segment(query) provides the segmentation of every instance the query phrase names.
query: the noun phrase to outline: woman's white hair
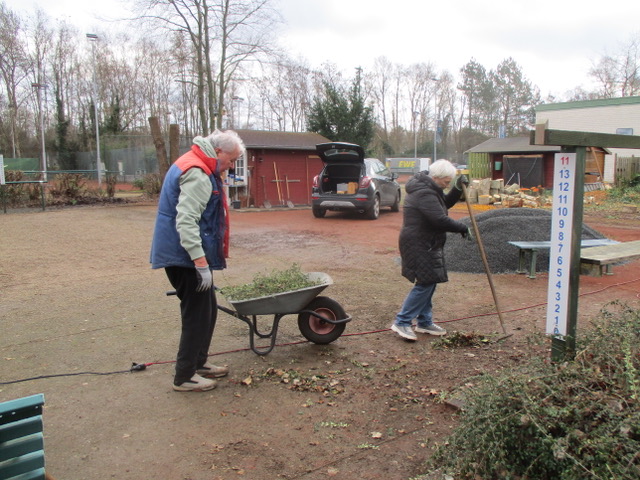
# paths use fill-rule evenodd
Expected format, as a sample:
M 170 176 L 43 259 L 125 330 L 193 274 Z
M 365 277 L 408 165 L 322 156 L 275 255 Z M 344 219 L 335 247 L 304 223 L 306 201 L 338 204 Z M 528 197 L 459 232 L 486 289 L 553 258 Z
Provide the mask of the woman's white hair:
M 453 164 L 447 160 L 443 159 L 439 159 L 429 166 L 429 176 L 437 178 L 445 178 L 449 177 L 452 178 L 456 175 L 457 171 Z

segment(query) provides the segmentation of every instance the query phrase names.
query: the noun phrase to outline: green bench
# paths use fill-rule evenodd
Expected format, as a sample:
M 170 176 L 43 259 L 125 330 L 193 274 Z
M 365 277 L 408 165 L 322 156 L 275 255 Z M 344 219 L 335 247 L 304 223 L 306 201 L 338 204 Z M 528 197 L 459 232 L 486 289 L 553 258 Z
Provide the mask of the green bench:
M 508 243 L 519 249 L 519 256 L 517 273 L 527 273 L 526 264 L 526 256 L 529 255 L 529 259 L 528 278 L 536 279 L 536 268 L 538 252 L 542 250 L 549 250 L 551 246 L 551 241 L 509 241 Z M 583 239 L 581 242 L 581 248 L 590 248 L 618 244 L 618 241 L 606 239 Z
M 49 477 L 45 474 L 44 444 L 42 415 L 44 400 L 43 393 L 0 403 L 0 479 L 7 480 L 44 480 Z
M 581 274 L 596 276 L 602 276 L 603 274 L 612 274 L 610 267 L 614 264 L 635 259 L 640 258 L 640 240 L 623 242 L 615 244 L 595 247 L 581 254 Z

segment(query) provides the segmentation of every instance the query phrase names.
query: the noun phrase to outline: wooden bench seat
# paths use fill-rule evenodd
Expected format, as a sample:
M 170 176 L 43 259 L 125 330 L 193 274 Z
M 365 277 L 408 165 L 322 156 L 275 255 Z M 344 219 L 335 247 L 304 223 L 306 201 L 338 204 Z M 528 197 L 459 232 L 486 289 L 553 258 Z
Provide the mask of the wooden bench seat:
M 640 240 L 625 242 L 591 248 L 587 251 L 581 254 L 581 274 L 596 276 L 602 276 L 602 274 L 612 274 L 610 268 L 614 264 L 635 259 L 640 258 Z
M 538 251 L 549 250 L 551 246 L 551 241 L 509 241 L 508 243 L 515 246 L 519 249 L 519 256 L 517 273 L 529 273 L 528 278 L 532 279 L 536 278 L 536 268 Z M 606 239 L 583 239 L 581 242 L 581 248 L 598 248 L 596 247 L 618 244 L 618 241 Z M 529 267 L 527 271 L 526 267 L 526 255 L 529 254 Z

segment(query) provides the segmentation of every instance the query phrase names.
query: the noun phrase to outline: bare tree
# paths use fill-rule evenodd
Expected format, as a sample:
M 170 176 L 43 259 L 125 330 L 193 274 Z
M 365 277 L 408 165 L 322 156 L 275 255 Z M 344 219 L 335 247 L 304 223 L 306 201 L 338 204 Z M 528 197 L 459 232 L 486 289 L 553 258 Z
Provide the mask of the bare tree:
M 193 82 L 197 90 L 197 99 L 201 131 L 204 134 L 220 125 L 224 114 L 226 97 L 227 90 L 240 66 L 246 61 L 259 59 L 261 55 L 272 52 L 272 38 L 273 24 L 278 20 L 275 11 L 270 8 L 270 0 L 138 0 L 136 5 L 141 14 L 138 19 L 145 20 L 156 28 L 160 25 L 184 35 L 190 41 L 194 70 L 192 78 L 181 79 L 185 82 Z
M 390 62 L 386 57 L 378 57 L 374 63 L 374 70 L 367 80 L 371 85 L 370 89 L 375 105 L 377 106 L 381 129 L 385 137 L 383 141 L 388 141 L 389 127 L 389 112 L 387 111 L 390 91 L 392 89 L 393 75 L 397 67 Z
M 16 14 L 8 9 L 4 3 L 0 3 L 0 71 L 2 75 L 3 85 L 6 91 L 7 104 L 9 123 L 8 127 L 9 133 L 9 140 L 13 157 L 21 156 L 21 149 L 20 140 L 17 129 L 17 120 L 19 113 L 19 109 L 24 102 L 25 98 L 19 94 L 19 85 L 28 75 L 28 57 L 22 22 Z
M 263 123 L 272 129 L 289 130 L 297 132 L 305 131 L 308 113 L 312 100 L 312 71 L 305 65 L 283 57 L 281 60 L 273 64 L 264 65 L 264 73 L 251 82 L 258 92 L 261 107 L 259 116 L 263 117 Z M 273 122 L 274 117 L 278 122 Z
M 221 122 L 226 91 L 240 65 L 249 60 L 258 60 L 264 55 L 272 55 L 275 51 L 272 33 L 278 18 L 270 6 L 271 0 L 216 0 L 213 10 L 216 20 L 218 67 L 217 85 L 218 89 L 218 99 L 217 122 Z
M 450 148 L 454 143 L 455 139 L 460 128 L 457 111 L 458 101 L 458 96 L 454 87 L 455 83 L 453 77 L 449 72 L 443 71 L 437 77 L 436 103 L 438 111 L 437 119 L 439 120 L 439 140 L 442 146 L 441 150 L 444 157 L 456 162 L 462 159 L 458 156 L 454 159 Z M 454 149 L 454 153 L 461 153 Z
M 184 79 L 193 83 L 197 92 L 197 107 L 201 133 L 206 133 L 209 117 L 205 100 L 205 90 L 208 85 L 210 102 L 215 98 L 212 78 L 209 39 L 210 26 L 209 21 L 209 8 L 206 0 L 137 0 L 135 4 L 137 10 L 141 12 L 137 19 L 147 25 L 150 33 L 157 38 L 152 32 L 157 32 L 159 26 L 167 30 L 180 33 L 187 39 L 191 46 L 190 50 L 193 56 L 194 78 Z
M 53 48 L 53 53 L 50 64 L 53 81 L 53 93 L 55 97 L 56 107 L 55 149 L 58 155 L 58 163 L 61 168 L 69 170 L 77 167 L 74 151 L 77 149 L 77 142 L 72 138 L 73 128 L 72 123 L 76 109 L 70 102 L 74 97 L 73 93 L 78 86 L 77 79 L 79 68 L 79 62 L 77 52 L 77 44 L 74 39 L 76 31 L 66 24 L 60 23 L 56 31 Z
M 175 34 L 172 39 L 171 51 L 174 62 L 174 73 L 170 75 L 170 79 L 177 84 L 178 88 L 173 94 L 172 103 L 174 104 L 171 111 L 176 122 L 184 126 L 184 134 L 190 135 L 195 129 L 196 120 L 193 115 L 194 112 L 190 105 L 196 105 L 197 99 L 197 85 L 191 79 L 191 65 L 192 57 L 188 42 L 184 36 L 179 34 Z
M 35 17 L 31 19 L 29 26 L 29 39 L 33 47 L 30 53 L 30 74 L 32 81 L 32 86 L 36 92 L 36 100 L 35 109 L 38 113 L 36 118 L 40 121 L 34 121 L 33 130 L 39 132 L 42 148 L 46 148 L 47 138 L 46 131 L 49 124 L 48 119 L 48 88 L 50 84 L 48 76 L 47 61 L 51 51 L 53 50 L 53 39 L 54 35 L 53 31 L 49 26 L 49 19 L 46 15 L 43 10 L 37 8 Z M 45 151 L 40 152 L 41 156 L 42 168 L 44 170 L 48 169 L 48 164 Z M 46 179 L 46 172 L 43 177 Z
M 406 94 L 409 110 L 406 114 L 407 122 L 410 126 L 410 130 L 416 137 L 423 136 L 428 131 L 430 125 L 435 127 L 439 114 L 437 102 L 438 98 L 437 93 L 438 86 L 435 68 L 430 64 L 420 63 L 409 66 L 405 72 Z M 415 143 L 418 138 L 414 138 Z
M 640 34 L 637 34 L 629 40 L 627 44 L 621 47 L 619 53 L 612 55 L 604 55 L 590 71 L 590 75 L 599 83 L 599 97 L 606 98 L 631 96 L 640 94 Z

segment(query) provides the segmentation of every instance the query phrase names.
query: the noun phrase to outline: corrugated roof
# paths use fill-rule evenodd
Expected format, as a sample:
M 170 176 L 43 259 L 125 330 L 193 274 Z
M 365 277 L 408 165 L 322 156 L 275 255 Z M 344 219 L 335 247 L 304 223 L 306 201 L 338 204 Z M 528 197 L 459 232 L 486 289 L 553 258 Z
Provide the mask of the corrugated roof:
M 587 100 L 569 102 L 565 102 L 546 104 L 540 104 L 535 107 L 536 112 L 547 111 L 560 110 L 588 108 L 607 106 L 636 105 L 640 103 L 640 96 L 628 96 L 630 97 L 609 98 L 605 99 Z
M 511 137 L 509 138 L 492 138 L 466 151 L 465 153 L 524 153 L 547 152 L 558 152 L 562 149 L 558 146 L 552 146 L 530 145 L 530 141 L 529 137 Z
M 248 130 L 235 130 L 241 138 L 247 148 L 298 150 L 315 150 L 316 144 L 330 142 L 330 140 L 320 134 L 309 132 L 292 132 L 270 131 Z

